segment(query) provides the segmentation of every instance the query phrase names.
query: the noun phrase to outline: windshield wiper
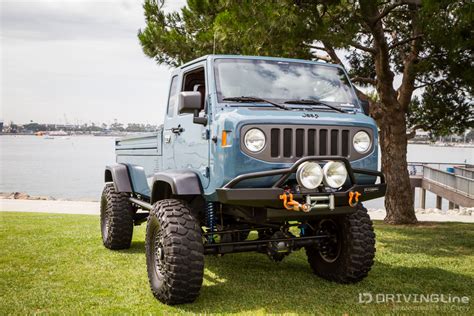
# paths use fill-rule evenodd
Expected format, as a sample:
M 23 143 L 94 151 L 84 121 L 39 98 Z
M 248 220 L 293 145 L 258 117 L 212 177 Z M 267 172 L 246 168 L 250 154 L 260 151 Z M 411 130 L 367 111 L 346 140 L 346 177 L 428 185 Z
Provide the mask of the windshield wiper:
M 281 104 L 275 102 L 260 98 L 254 97 L 244 96 L 240 96 L 242 97 L 228 97 L 223 99 L 223 101 L 245 102 L 251 103 L 262 102 L 267 103 L 279 108 L 286 110 L 290 110 L 290 108 L 282 104 Z
M 283 102 L 286 104 L 314 105 L 320 105 L 325 106 L 336 111 L 343 113 L 348 113 L 348 112 L 342 109 L 317 100 L 299 99 L 301 100 L 291 100 Z

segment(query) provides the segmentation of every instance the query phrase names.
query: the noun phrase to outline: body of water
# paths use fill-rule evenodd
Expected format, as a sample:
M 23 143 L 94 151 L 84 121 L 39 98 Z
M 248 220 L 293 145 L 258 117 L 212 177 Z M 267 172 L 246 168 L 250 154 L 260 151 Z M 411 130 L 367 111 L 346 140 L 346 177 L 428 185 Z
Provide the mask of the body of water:
M 115 163 L 114 144 L 115 138 L 111 137 L 78 136 L 64 137 L 57 137 L 50 139 L 34 136 L 19 136 L 1 135 L 0 140 L 0 192 L 25 192 L 31 195 L 51 196 L 56 198 L 65 199 L 98 200 L 100 196 L 103 185 L 104 165 Z M 417 162 L 461 162 L 474 163 L 474 148 L 446 147 L 436 147 L 425 145 L 408 145 L 408 161 Z M 366 206 L 376 208 L 383 207 L 383 198 L 366 202 Z M 434 196 L 427 194 L 427 207 L 434 207 Z
M 11 136 L 1 135 L 0 140 L 0 159 L 1 175 L 0 192 L 25 192 L 32 195 L 50 196 L 63 199 L 75 199 L 98 200 L 100 196 L 104 180 L 104 166 L 115 162 L 115 138 L 111 137 L 77 136 L 65 137 L 57 137 L 51 139 L 35 136 Z

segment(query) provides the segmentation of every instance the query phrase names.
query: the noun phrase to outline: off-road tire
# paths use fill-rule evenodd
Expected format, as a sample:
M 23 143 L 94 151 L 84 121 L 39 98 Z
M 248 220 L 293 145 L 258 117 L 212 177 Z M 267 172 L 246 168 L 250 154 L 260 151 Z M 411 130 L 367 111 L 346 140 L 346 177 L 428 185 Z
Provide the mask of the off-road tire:
M 146 256 L 148 277 L 152 293 L 161 302 L 169 305 L 173 305 L 193 302 L 198 296 L 203 281 L 204 263 L 204 250 L 201 229 L 197 220 L 188 206 L 184 201 L 172 199 L 157 201 L 150 212 L 147 223 L 146 236 Z
M 329 262 L 322 257 L 324 256 L 315 246 L 306 247 L 306 251 L 309 263 L 314 273 L 322 278 L 339 283 L 355 283 L 360 281 L 367 276 L 374 262 L 375 250 L 375 235 L 371 221 L 366 209 L 360 204 L 356 212 L 348 215 L 333 217 L 330 219 L 337 225 L 337 237 L 341 241 L 339 249 L 338 256 L 334 257 L 334 262 Z M 312 224 L 313 227 L 318 227 L 323 219 Z M 315 232 L 310 232 L 311 236 Z
M 113 183 L 106 183 L 101 197 L 100 216 L 100 221 L 103 244 L 107 248 L 115 250 L 122 249 L 126 249 L 130 247 L 133 233 L 133 209 L 129 199 L 130 195 L 128 193 L 120 192 L 116 192 Z

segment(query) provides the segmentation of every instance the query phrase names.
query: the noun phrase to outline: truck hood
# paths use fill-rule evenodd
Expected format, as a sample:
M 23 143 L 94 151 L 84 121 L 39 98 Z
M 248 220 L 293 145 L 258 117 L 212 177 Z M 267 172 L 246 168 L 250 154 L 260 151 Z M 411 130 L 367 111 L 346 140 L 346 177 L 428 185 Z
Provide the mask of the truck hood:
M 360 112 L 352 113 L 344 113 L 325 111 L 313 111 L 293 110 L 289 111 L 276 108 L 262 107 L 227 107 L 222 109 L 216 114 L 216 119 L 224 121 L 224 128 L 233 129 L 244 124 L 250 124 L 254 123 L 261 124 L 270 123 L 277 124 L 312 125 L 356 126 L 363 126 L 375 129 L 376 125 L 374 120 L 368 116 Z

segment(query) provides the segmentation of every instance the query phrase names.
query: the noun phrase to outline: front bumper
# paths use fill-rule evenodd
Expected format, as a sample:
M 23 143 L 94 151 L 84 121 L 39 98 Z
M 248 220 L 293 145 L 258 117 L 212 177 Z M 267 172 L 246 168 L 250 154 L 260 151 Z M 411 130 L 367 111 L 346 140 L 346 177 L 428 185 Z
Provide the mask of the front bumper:
M 322 162 L 331 160 L 343 162 L 348 172 L 349 181 L 349 185 L 344 186 L 342 190 L 333 192 L 292 192 L 294 200 L 303 202 L 311 200 L 313 203 L 310 212 L 317 211 L 318 213 L 329 211 L 332 213 L 346 213 L 354 209 L 349 203 L 350 194 L 359 193 L 358 201 L 365 201 L 381 197 L 385 195 L 386 185 L 384 176 L 381 172 L 363 169 L 354 169 L 345 157 L 337 156 L 308 156 L 300 159 L 288 168 L 258 172 L 239 175 L 217 191 L 218 201 L 224 204 L 282 209 L 282 202 L 279 197 L 286 192 L 283 187 L 285 183 L 296 171 L 299 165 L 306 161 L 313 161 Z M 237 184 L 245 180 L 280 175 L 280 177 L 271 187 L 263 188 L 234 188 Z M 378 177 L 380 178 L 380 183 L 374 184 L 358 184 L 356 179 L 355 174 L 359 174 Z M 324 203 L 317 203 L 321 201 Z

